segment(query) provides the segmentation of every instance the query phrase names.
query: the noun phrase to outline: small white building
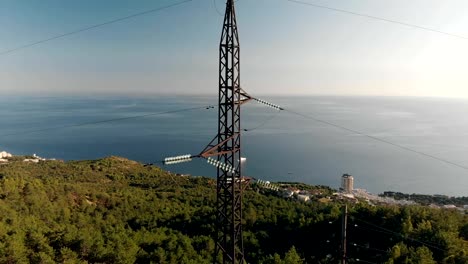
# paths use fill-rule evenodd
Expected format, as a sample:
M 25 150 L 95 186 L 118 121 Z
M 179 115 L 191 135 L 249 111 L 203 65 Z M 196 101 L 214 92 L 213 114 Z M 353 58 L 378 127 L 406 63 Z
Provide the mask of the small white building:
M 287 189 L 283 189 L 281 195 L 282 197 L 287 198 L 292 197 L 294 193 L 295 192 L 291 192 L 293 191 Z
M 455 205 L 451 204 L 447 205 L 443 205 L 443 208 L 448 209 L 456 209 L 457 207 Z
M 299 201 L 306 202 L 310 200 L 310 197 L 307 195 L 303 195 L 299 194 L 298 196 L 297 194 L 297 198 Z
M 34 153 L 35 154 L 33 154 L 31 159 L 28 158 L 23 160 L 24 162 L 28 162 L 39 163 L 41 161 L 46 161 L 47 159 L 41 157 Z
M 12 154 L 5 152 L 7 151 L 4 151 L 0 152 L 0 159 L 8 158 L 12 157 Z
M 40 160 L 38 159 L 25 159 L 22 161 L 27 162 L 39 163 Z

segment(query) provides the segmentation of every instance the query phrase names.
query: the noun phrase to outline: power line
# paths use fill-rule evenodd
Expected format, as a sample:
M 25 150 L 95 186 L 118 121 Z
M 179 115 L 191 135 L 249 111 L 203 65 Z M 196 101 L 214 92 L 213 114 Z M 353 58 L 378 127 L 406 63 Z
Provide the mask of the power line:
M 37 45 L 42 44 L 47 42 L 79 33 L 97 28 L 111 24 L 125 20 L 157 12 L 187 3 L 194 0 L 185 0 L 180 2 L 144 11 L 123 17 L 122 17 L 101 23 L 86 27 L 82 28 L 76 30 L 61 34 L 37 41 L 33 42 L 7 50 L 0 52 L 0 56 L 12 53 L 16 51 L 31 47 Z
M 423 241 L 416 239 L 408 237 L 405 237 L 403 234 L 389 230 L 390 229 L 381 228 L 382 230 L 373 229 L 373 228 L 364 227 L 357 225 L 358 228 L 370 231 L 375 232 L 386 234 L 391 236 L 395 236 L 404 239 L 402 240 L 407 240 L 419 243 L 430 248 L 438 250 L 444 252 L 448 251 L 446 250 L 445 250 L 426 241 Z
M 428 158 L 433 159 L 468 171 L 468 166 L 462 165 L 452 161 L 445 159 L 417 150 L 395 143 L 381 138 L 370 135 L 366 133 L 337 124 L 331 122 L 298 112 L 294 111 L 290 109 L 278 106 L 275 105 L 275 109 L 279 109 L 281 111 L 285 111 L 302 117 L 308 119 L 340 129 L 346 131 L 354 133 L 380 142 L 386 144 L 399 148 L 406 151 L 415 153 Z M 265 125 L 269 120 L 258 127 L 253 129 L 257 129 Z M 260 100 L 264 103 L 273 105 L 265 101 Z M 272 120 L 276 115 L 271 118 Z M 248 129 L 243 131 L 249 131 Z
M 393 233 L 386 231 L 376 229 L 365 227 L 359 226 L 361 225 L 356 225 L 357 228 L 364 229 L 369 231 L 381 233 L 390 235 L 394 235 Z
M 280 111 L 276 111 L 275 113 L 271 115 L 258 125 L 254 127 L 245 129 L 242 130 L 246 132 L 251 132 L 261 128 L 268 124 L 268 123 L 274 119 L 279 115 Z
M 361 262 L 371 264 L 377 264 L 379 263 L 367 261 L 362 259 L 357 258 L 353 260 L 356 260 L 354 261 Z
M 363 248 L 364 249 L 371 250 L 384 253 L 389 253 L 389 251 L 388 250 L 384 250 L 376 248 L 366 246 L 362 245 L 352 242 L 351 245 L 355 247 Z
M 216 1 L 218 0 L 213 0 L 213 6 L 216 12 L 217 12 L 219 16 L 224 17 L 224 16 L 219 10 L 217 6 L 217 2 Z
M 321 123 L 350 132 L 381 142 L 401 149 L 407 151 L 411 152 L 445 163 L 468 171 L 468 166 L 462 165 L 433 155 L 404 146 L 384 139 L 370 135 L 366 133 L 337 124 L 321 119 L 308 115 L 307 115 L 287 109 L 283 110 L 290 113 L 295 114 L 304 118 L 309 119 Z
M 1 135 L 0 136 L 1 137 L 20 135 L 35 133 L 44 132 L 53 130 L 77 127 L 87 126 L 91 125 L 107 123 L 133 119 L 166 114 L 183 112 L 196 110 L 205 108 L 206 109 L 212 109 L 214 106 L 208 105 L 209 106 L 204 106 L 188 108 L 167 111 L 147 114 L 127 117 L 116 118 L 96 121 L 87 122 L 76 124 L 67 125 L 40 129 L 24 131 L 20 132 L 14 132 Z
M 310 6 L 317 8 L 325 9 L 350 15 L 358 16 L 372 19 L 386 22 L 401 25 L 408 27 L 417 29 L 445 35 L 462 39 L 468 40 L 468 37 L 460 35 L 450 33 L 435 29 L 431 28 L 408 23 L 395 20 L 375 16 L 351 11 L 332 7 L 321 5 L 315 4 L 308 2 L 297 0 L 285 0 L 287 1 L 298 4 Z
M 218 14 L 219 16 L 224 17 L 224 13 L 223 15 L 222 12 L 218 9 L 217 0 L 213 0 L 213 6 L 215 10 Z M 233 2 L 236 3 L 240 0 L 236 0 L 236 1 Z
M 445 252 L 448 251 L 444 249 L 443 250 L 442 245 L 435 244 L 431 242 L 424 241 L 408 237 L 407 237 L 401 233 L 379 226 L 362 219 L 356 217 L 352 217 L 355 219 L 363 223 L 384 231 L 383 233 L 387 232 L 386 233 L 400 237 L 404 239 L 414 241 L 431 248 Z M 359 224 L 358 227 L 360 227 Z

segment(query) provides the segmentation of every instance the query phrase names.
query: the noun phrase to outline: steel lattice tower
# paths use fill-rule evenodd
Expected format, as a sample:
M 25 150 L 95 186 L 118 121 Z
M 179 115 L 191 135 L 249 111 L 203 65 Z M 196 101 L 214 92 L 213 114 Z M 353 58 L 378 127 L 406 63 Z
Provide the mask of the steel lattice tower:
M 243 191 L 249 184 L 250 178 L 242 176 L 241 167 L 241 105 L 252 100 L 277 110 L 284 110 L 279 106 L 250 96 L 240 87 L 240 49 L 234 0 L 227 0 L 219 49 L 219 82 L 218 113 L 218 133 L 203 151 L 197 155 L 189 154 L 165 158 L 163 162 L 167 165 L 188 162 L 195 158 L 205 158 L 209 164 L 217 167 L 217 196 L 215 212 L 216 219 L 215 226 L 216 230 L 215 237 L 215 250 L 212 263 L 244 263 L 244 256 L 242 230 L 242 201 Z
M 244 263 L 242 232 L 242 199 L 243 183 L 240 164 L 241 152 L 241 142 L 240 105 L 252 99 L 240 88 L 240 51 L 236 17 L 233 0 L 227 0 L 223 26 L 219 49 L 219 79 L 218 134 L 206 149 L 202 152 L 202 156 L 217 156 L 217 160 L 235 169 L 231 170 L 218 166 L 217 173 L 217 187 L 216 216 L 215 253 L 213 262 L 217 264 L 222 255 L 222 263 Z
M 217 258 L 221 253 L 223 257 L 223 263 L 243 263 L 243 252 L 242 229 L 241 221 L 242 219 L 242 196 L 240 156 L 241 139 L 240 116 L 241 93 L 240 84 L 240 52 L 238 32 L 234 4 L 234 0 L 227 0 L 226 9 L 219 50 L 220 54 L 219 67 L 219 84 L 218 133 L 218 160 L 235 168 L 235 172 L 231 173 L 219 168 L 217 172 L 216 232 L 215 263 Z
M 194 158 L 204 158 L 212 165 L 217 166 L 217 196 L 215 212 L 216 219 L 215 252 L 212 263 L 244 263 L 244 257 L 242 233 L 242 199 L 243 191 L 249 183 L 249 179 L 242 177 L 241 166 L 241 105 L 251 100 L 261 103 L 282 111 L 280 107 L 250 96 L 240 87 L 240 50 L 234 0 L 227 0 L 219 50 L 219 89 L 218 112 L 218 133 L 203 151 L 197 155 L 185 155 L 166 158 L 164 164 L 173 164 L 190 161 Z

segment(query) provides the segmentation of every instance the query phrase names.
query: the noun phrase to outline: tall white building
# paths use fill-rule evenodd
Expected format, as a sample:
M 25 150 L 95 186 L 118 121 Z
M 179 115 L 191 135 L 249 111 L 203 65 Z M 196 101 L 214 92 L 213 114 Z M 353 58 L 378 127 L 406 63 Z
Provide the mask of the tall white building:
M 351 193 L 353 190 L 354 179 L 352 175 L 347 174 L 343 174 L 341 182 L 341 187 L 342 191 L 346 192 L 347 193 Z

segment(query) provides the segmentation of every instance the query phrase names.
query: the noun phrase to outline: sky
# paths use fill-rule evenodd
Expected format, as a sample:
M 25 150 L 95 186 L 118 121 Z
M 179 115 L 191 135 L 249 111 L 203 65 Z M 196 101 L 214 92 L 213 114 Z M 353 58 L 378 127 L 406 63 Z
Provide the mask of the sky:
M 236 6 L 241 48 L 241 86 L 252 94 L 297 95 L 410 96 L 468 98 L 468 77 L 466 65 L 468 61 L 468 40 L 363 17 L 298 4 L 283 0 L 238 0 Z M 220 0 L 194 0 L 188 3 L 158 12 L 119 22 L 0 56 L 0 94 L 19 95 L 131 95 L 138 96 L 172 94 L 188 94 L 216 95 L 218 79 L 218 50 L 222 20 L 215 7 L 224 12 L 224 2 Z M 175 3 L 181 0 L 104 0 L 100 1 L 88 0 L 1 0 L 0 5 L 0 52 L 50 37 L 147 10 Z M 468 0 L 332 0 L 326 1 L 304 0 L 302 1 L 427 27 L 468 37 Z

